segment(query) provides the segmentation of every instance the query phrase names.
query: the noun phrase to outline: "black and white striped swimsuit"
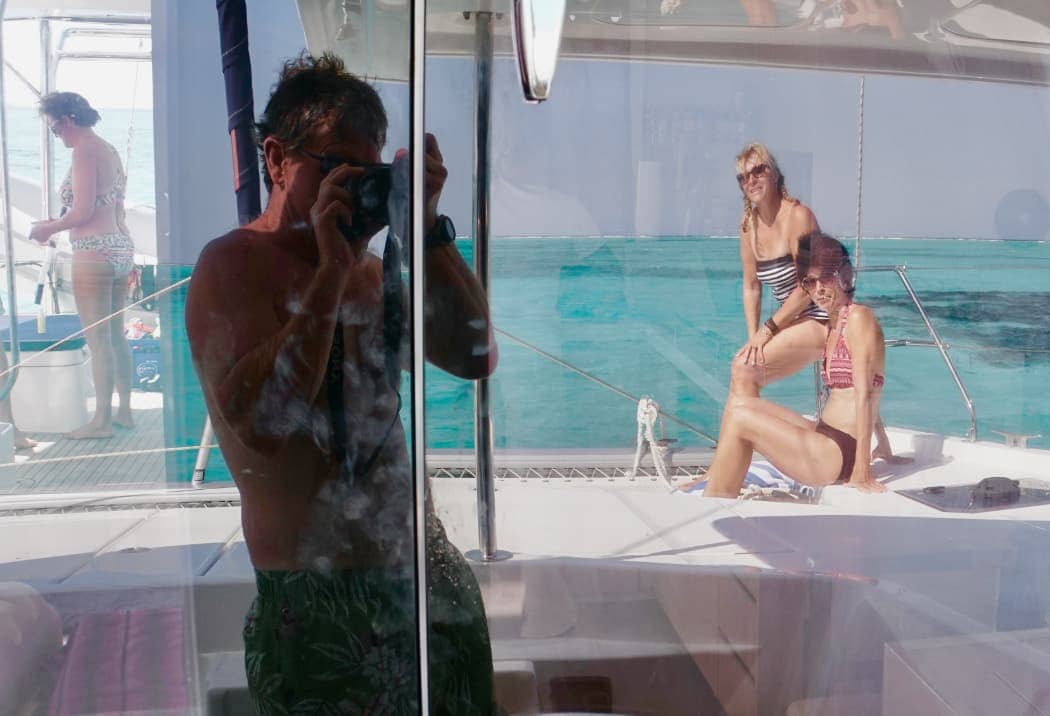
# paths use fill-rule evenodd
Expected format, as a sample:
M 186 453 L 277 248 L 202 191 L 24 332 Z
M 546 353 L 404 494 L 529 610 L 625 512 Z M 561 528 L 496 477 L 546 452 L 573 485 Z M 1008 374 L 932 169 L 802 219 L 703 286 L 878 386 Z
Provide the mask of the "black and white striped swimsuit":
M 770 288 L 773 296 L 778 303 L 782 305 L 798 285 L 797 270 L 792 256 L 788 254 L 773 259 L 765 260 L 757 260 L 756 274 L 759 281 Z M 799 313 L 798 318 L 813 318 L 819 320 L 828 321 L 828 314 L 810 301 L 808 306 Z

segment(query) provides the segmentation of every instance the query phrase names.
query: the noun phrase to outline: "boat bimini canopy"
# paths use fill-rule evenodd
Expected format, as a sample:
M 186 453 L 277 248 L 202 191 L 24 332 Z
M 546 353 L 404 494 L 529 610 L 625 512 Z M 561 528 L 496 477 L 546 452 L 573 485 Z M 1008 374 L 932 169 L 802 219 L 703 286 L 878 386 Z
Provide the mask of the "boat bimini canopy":
M 148 22 L 150 15 L 150 0 L 7 0 L 5 4 L 4 20 L 26 19 L 85 20 L 120 22 L 125 23 Z
M 597 58 L 782 67 L 940 77 L 1042 85 L 1050 84 L 1050 2 L 1043 0 L 716 0 L 430 0 L 427 5 L 427 54 L 471 55 L 474 51 L 475 25 L 470 15 L 488 11 L 505 20 L 494 24 L 494 52 L 506 55 L 513 51 L 511 18 L 523 13 L 539 21 L 551 6 L 560 11 L 561 58 Z M 333 50 L 349 61 L 355 71 L 383 80 L 408 80 L 409 3 L 405 0 L 345 0 L 323 3 L 299 0 L 299 8 L 311 52 Z

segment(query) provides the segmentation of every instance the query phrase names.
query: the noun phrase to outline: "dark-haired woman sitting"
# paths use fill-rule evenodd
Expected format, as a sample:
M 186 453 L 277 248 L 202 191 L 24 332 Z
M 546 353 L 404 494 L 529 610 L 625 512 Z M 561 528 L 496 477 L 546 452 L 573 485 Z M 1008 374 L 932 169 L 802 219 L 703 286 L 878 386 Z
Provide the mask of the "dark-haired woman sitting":
M 854 275 L 848 251 L 840 242 L 818 231 L 801 238 L 796 262 L 801 284 L 817 305 L 829 315 L 829 328 L 822 359 L 822 375 L 830 394 L 819 420 L 814 422 L 785 407 L 756 397 L 732 395 L 726 406 L 714 460 L 704 478 L 708 480 L 704 496 L 737 498 L 753 455 L 757 450 L 783 473 L 798 481 L 817 486 L 841 483 L 869 492 L 882 492 L 886 489 L 872 478 L 870 467 L 871 438 L 884 382 L 885 352 L 882 330 L 871 309 L 853 302 Z

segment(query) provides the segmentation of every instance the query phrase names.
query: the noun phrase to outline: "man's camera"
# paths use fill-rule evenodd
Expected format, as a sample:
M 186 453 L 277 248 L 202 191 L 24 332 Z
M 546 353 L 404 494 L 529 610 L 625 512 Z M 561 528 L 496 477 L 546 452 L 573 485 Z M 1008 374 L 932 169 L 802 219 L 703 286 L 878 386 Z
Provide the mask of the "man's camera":
M 390 218 L 389 202 L 393 181 L 391 164 L 377 163 L 378 164 L 353 165 L 363 170 L 361 174 L 351 178 L 344 187 L 353 197 L 354 211 L 349 227 L 340 221 L 340 228 L 345 237 L 349 240 L 365 236 L 368 230 L 374 231 L 389 224 Z M 321 175 L 326 175 L 344 162 L 339 157 L 321 157 Z
M 362 174 L 350 180 L 346 188 L 352 194 L 355 208 L 350 229 L 353 236 L 361 236 L 369 229 L 389 225 L 390 217 L 388 204 L 392 185 L 392 172 L 390 164 L 375 164 L 366 166 Z

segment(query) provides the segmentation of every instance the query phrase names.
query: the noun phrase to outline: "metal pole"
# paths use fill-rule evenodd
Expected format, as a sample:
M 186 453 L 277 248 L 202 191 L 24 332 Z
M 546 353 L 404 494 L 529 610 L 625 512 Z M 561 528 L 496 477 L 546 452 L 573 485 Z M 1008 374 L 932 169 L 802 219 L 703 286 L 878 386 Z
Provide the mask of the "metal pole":
M 475 91 L 474 114 L 475 119 L 473 237 L 475 271 L 481 287 L 487 294 L 489 289 L 490 128 L 491 108 L 491 74 L 493 55 L 493 14 L 489 12 L 475 12 Z M 495 521 L 495 506 L 490 384 L 487 377 L 476 381 L 474 410 L 475 426 L 475 445 L 477 465 L 477 502 L 480 561 L 494 561 L 505 556 L 497 553 Z
M 967 438 L 971 443 L 977 440 L 977 422 L 975 405 L 963 383 L 961 378 L 948 353 L 950 345 L 943 341 L 931 321 L 922 303 L 906 275 L 907 266 L 903 265 L 869 266 L 860 270 L 867 272 L 881 272 L 892 271 L 897 274 L 919 314 L 928 332 L 933 340 L 932 343 L 928 342 L 912 340 L 886 340 L 886 346 L 903 345 L 913 345 L 932 346 L 938 349 L 965 404 L 970 418 L 970 424 L 967 434 Z
M 7 131 L 6 100 L 3 78 L 3 52 L 2 31 L 3 19 L 6 8 L 6 0 L 0 0 L 0 192 L 3 198 L 0 202 L 1 219 L 4 227 L 4 243 L 6 254 L 6 266 L 9 333 L 13 366 L 0 384 L 0 400 L 7 398 L 17 378 L 20 355 L 20 347 L 18 335 L 17 303 L 15 295 L 15 274 L 14 235 L 11 220 L 12 213 L 10 195 Z
M 198 450 L 192 480 L 193 486 L 199 486 L 203 484 L 207 467 L 209 462 L 211 448 L 214 437 L 210 416 L 207 415 Z
M 970 424 L 967 435 L 968 441 L 972 442 L 976 441 L 977 435 L 975 406 L 956 369 L 948 353 L 944 343 L 935 329 L 919 299 L 906 276 L 904 267 L 895 267 L 895 270 L 917 309 L 928 331 L 933 338 L 936 345 L 966 406 L 970 419 Z
M 413 487 L 413 520 L 415 536 L 415 581 L 419 700 L 421 716 L 430 716 L 429 636 L 428 568 L 427 520 L 426 459 L 425 392 L 424 258 L 423 236 L 424 232 L 425 103 L 426 13 L 428 2 L 414 2 L 409 4 L 411 20 L 410 82 L 411 238 L 409 295 L 410 305 L 412 388 L 411 408 Z
M 40 141 L 42 162 L 41 185 L 41 217 L 51 217 L 50 211 L 52 202 L 52 190 L 54 183 L 53 139 L 45 121 L 41 121 L 40 134 Z M 40 25 L 40 33 L 39 42 L 41 53 L 40 60 L 41 64 L 40 91 L 41 95 L 46 95 L 53 91 L 53 81 L 54 73 L 51 60 L 51 29 L 49 20 L 41 20 Z

